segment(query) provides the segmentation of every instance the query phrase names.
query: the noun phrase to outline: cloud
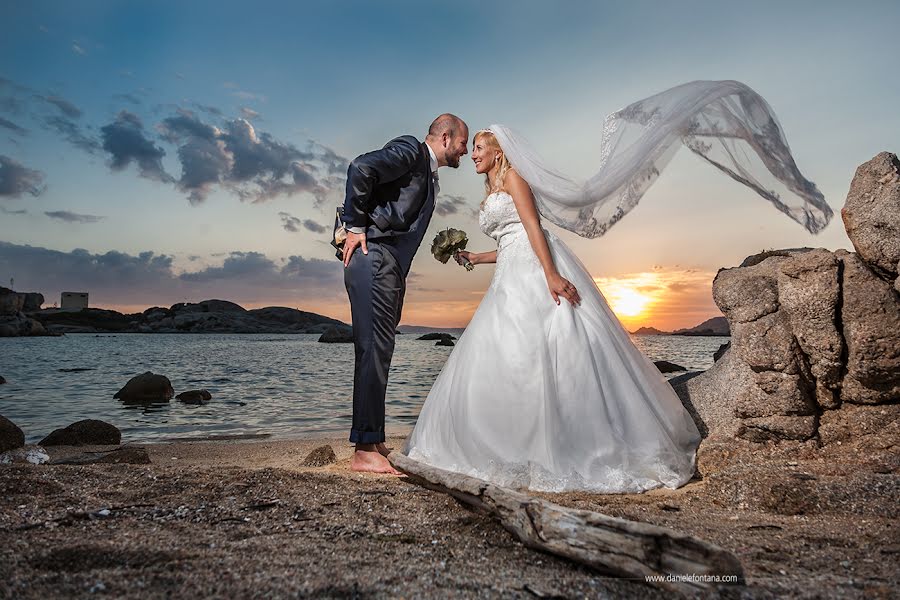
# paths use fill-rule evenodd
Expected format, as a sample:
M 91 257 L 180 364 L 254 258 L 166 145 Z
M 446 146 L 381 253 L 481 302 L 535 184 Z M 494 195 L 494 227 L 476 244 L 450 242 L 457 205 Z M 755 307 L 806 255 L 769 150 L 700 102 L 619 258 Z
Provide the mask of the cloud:
M 195 301 L 211 298 L 226 298 L 240 303 L 283 302 L 293 307 L 300 300 L 318 301 L 323 298 L 346 299 L 343 284 L 343 267 L 340 261 L 289 255 L 281 266 L 261 253 L 236 251 L 230 252 L 221 266 L 210 266 L 198 271 L 179 273 L 174 270 L 174 256 L 151 251 L 141 252 L 136 255 L 115 251 L 95 253 L 79 248 L 68 252 L 27 245 L 19 245 L 0 241 L 0 272 L 16 279 L 19 289 L 40 292 L 49 298 L 57 297 L 61 290 L 75 290 L 89 292 L 92 305 L 168 305 L 186 298 Z
M 146 288 L 156 285 L 165 285 L 173 281 L 171 257 L 144 251 L 135 257 L 115 250 L 100 254 L 94 254 L 84 249 L 75 249 L 70 252 L 65 252 L 27 245 L 18 245 L 0 241 L 0 271 L 16 275 L 16 279 L 28 289 L 38 289 L 52 287 L 63 289 L 121 288 L 124 292 L 130 286 L 140 286 Z
M 0 97 L 0 110 L 11 114 L 22 115 L 25 111 L 25 103 L 21 96 L 32 92 L 31 88 L 24 86 L 6 78 L 0 76 L 0 90 L 4 95 Z
M 317 233 L 323 233 L 327 231 L 327 228 L 314 221 L 310 219 L 305 219 L 303 222 L 303 226 L 310 231 Z
M 110 168 L 117 171 L 123 170 L 134 161 L 138 166 L 140 175 L 149 179 L 165 182 L 172 182 L 173 178 L 166 173 L 162 165 L 162 158 L 165 154 L 165 150 L 157 146 L 145 136 L 142 122 L 138 116 L 126 110 L 121 110 L 117 116 L 115 121 L 101 128 L 101 133 L 103 141 L 103 149 L 110 154 Z
M 240 90 L 231 93 L 231 95 L 243 100 L 254 100 L 266 103 L 267 99 L 266 95 Z
M 55 106 L 66 116 L 72 118 L 81 118 L 82 112 L 79 108 L 69 101 L 59 96 L 53 95 L 55 96 L 44 97 L 40 97 L 47 102 Z
M 301 226 L 310 231 L 316 233 L 323 233 L 327 231 L 327 228 L 311 219 L 302 220 L 285 212 L 278 212 L 279 215 L 282 219 L 283 228 L 287 231 L 292 232 L 299 232 Z
M 0 205 L 0 210 L 3 214 L 14 215 L 22 215 L 27 214 L 27 210 L 25 209 L 13 210 L 7 209 L 1 206 Z
M 205 105 L 197 103 L 193 103 L 193 106 L 205 112 L 214 116 L 219 117 L 223 116 L 223 112 L 218 108 L 213 106 Z
M 248 120 L 252 120 L 260 118 L 260 113 L 254 110 L 247 107 L 241 107 L 240 109 L 242 117 Z
M 122 171 L 134 163 L 141 177 L 175 185 L 194 204 L 202 203 L 217 187 L 237 196 L 242 201 L 263 202 L 279 197 L 306 193 L 314 197 L 314 206 L 321 207 L 331 192 L 342 189 L 348 160 L 322 144 L 310 140 L 304 149 L 279 139 L 270 133 L 256 129 L 249 119 L 259 119 L 259 113 L 247 107 L 240 109 L 245 118 L 225 119 L 217 107 L 193 103 L 200 113 L 174 105 L 174 113 L 158 122 L 153 130 L 145 127 L 140 115 L 126 109 L 120 110 L 114 120 L 99 128 L 99 135 L 92 135 L 75 121 L 82 116 L 81 108 L 57 94 L 43 94 L 4 78 L 0 78 L 0 108 L 17 114 L 24 113 L 23 99 L 35 98 L 43 102 L 39 105 L 53 110 L 52 114 L 42 111 L 36 117 L 41 126 L 89 154 L 105 153 L 111 170 Z M 165 143 L 174 145 L 182 173 L 177 179 L 164 170 Z M 28 132 L 23 126 L 3 118 L 0 127 L 22 135 Z M 142 100 L 135 94 L 117 94 L 114 98 L 141 106 Z M 173 109 L 172 105 L 156 105 L 149 113 Z M 319 231 L 321 227 L 311 221 L 303 226 L 312 231 Z
M 101 148 L 100 144 L 96 139 L 89 137 L 83 133 L 81 129 L 75 122 L 60 116 L 50 116 L 45 118 L 44 123 L 49 130 L 54 131 L 76 147 L 81 149 L 88 153 L 93 154 L 97 153 Z
M 85 214 L 80 214 L 68 211 L 45 211 L 44 214 L 52 218 L 71 223 L 94 223 L 105 219 L 105 217 Z
M 28 131 L 22 127 L 4 118 L 0 117 L 0 127 L 3 127 L 23 136 L 28 134 Z
M 87 51 L 80 45 L 76 42 L 73 41 L 71 48 L 73 52 L 82 56 L 87 54 Z
M 300 219 L 289 214 L 285 212 L 279 212 L 278 214 L 282 221 L 282 225 L 285 231 L 292 232 L 298 232 L 301 225 L 302 224 Z
M 281 267 L 262 253 L 253 252 L 232 251 L 220 267 L 208 267 L 200 271 L 183 273 L 178 277 L 181 281 L 195 283 L 229 282 L 269 289 L 294 290 L 302 288 L 309 290 L 327 287 L 339 291 L 343 280 L 343 266 L 339 261 L 310 258 L 294 255 L 288 257 Z
M 477 210 L 470 206 L 464 197 L 456 195 L 440 194 L 438 201 L 435 206 L 435 213 L 441 216 L 446 216 L 459 213 L 462 211 L 471 216 L 477 216 Z
M 0 196 L 19 197 L 26 193 L 36 197 L 40 195 L 45 189 L 43 173 L 26 167 L 9 157 L 0 154 Z
M 178 182 L 179 189 L 186 193 L 192 203 L 201 203 L 218 183 L 245 201 L 262 202 L 281 195 L 290 196 L 300 193 L 308 193 L 315 196 L 317 206 L 324 201 L 329 191 L 340 187 L 342 181 L 333 176 L 332 171 L 345 169 L 349 161 L 323 146 L 311 142 L 308 149 L 302 150 L 292 144 L 279 141 L 269 133 L 259 131 L 247 120 L 242 118 L 226 121 L 220 126 L 207 123 L 191 110 L 179 108 L 176 113 L 160 122 L 157 129 L 165 141 L 177 145 L 182 174 Z

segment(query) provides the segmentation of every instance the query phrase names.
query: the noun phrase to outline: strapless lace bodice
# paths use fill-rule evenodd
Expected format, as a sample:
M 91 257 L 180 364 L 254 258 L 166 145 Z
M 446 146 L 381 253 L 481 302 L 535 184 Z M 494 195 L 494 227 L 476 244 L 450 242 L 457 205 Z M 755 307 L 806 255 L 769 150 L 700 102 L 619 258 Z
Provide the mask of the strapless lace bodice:
M 508 234 L 524 233 L 524 227 L 520 220 L 518 213 L 512 198 L 508 193 L 502 191 L 490 194 L 483 202 L 479 215 L 479 226 L 483 232 L 496 240 L 499 244 L 504 236 Z
M 479 212 L 479 226 L 484 233 L 497 241 L 498 245 L 497 270 L 502 270 L 507 260 L 516 257 L 523 258 L 537 268 L 541 266 L 533 250 L 525 228 L 521 221 L 513 199 L 506 191 L 491 193 L 484 201 Z M 548 240 L 558 240 L 557 236 L 547 229 L 541 228 Z

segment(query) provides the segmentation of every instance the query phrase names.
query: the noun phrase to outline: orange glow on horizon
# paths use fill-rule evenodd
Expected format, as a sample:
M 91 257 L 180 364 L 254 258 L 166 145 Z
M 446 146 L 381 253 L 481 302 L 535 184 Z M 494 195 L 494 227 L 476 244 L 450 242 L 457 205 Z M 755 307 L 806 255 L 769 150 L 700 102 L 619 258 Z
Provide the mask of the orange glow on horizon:
M 715 273 L 691 269 L 665 271 L 660 268 L 653 271 L 618 275 L 613 277 L 594 277 L 595 282 L 616 316 L 630 332 L 642 327 L 652 327 L 665 331 L 694 326 L 721 313 L 712 300 L 711 286 Z M 405 299 L 401 324 L 454 328 L 466 327 L 486 291 L 459 290 L 455 292 L 420 292 L 410 288 Z M 349 303 L 345 297 L 337 296 L 314 301 L 292 302 L 281 299 L 246 302 L 233 300 L 248 310 L 269 306 L 286 306 L 336 319 L 347 323 L 351 322 Z M 91 304 L 95 308 L 102 307 L 125 313 L 141 312 L 153 305 Z M 173 303 L 160 303 L 155 305 L 168 307 Z

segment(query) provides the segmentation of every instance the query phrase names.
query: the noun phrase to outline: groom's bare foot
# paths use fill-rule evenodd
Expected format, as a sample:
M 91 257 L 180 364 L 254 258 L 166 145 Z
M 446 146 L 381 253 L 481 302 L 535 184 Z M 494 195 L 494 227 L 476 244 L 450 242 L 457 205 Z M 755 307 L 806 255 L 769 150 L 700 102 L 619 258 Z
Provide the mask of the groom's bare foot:
M 353 471 L 378 473 L 382 473 L 396 475 L 403 475 L 403 473 L 394 468 L 377 448 L 375 444 L 357 444 L 350 465 Z
M 387 457 L 394 448 L 389 448 L 383 443 L 377 443 L 376 446 L 377 451 L 383 456 Z

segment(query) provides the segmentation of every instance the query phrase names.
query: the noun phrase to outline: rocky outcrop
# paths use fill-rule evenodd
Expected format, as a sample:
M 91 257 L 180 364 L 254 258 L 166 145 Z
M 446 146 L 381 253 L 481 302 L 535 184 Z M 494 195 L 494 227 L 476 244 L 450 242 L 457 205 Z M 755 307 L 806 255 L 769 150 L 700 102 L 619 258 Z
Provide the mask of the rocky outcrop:
M 121 443 L 121 432 L 114 425 L 98 420 L 87 419 L 76 422 L 64 428 L 55 430 L 39 442 L 39 446 L 67 446 L 90 445 L 117 445 Z
M 896 279 L 900 265 L 900 161 L 896 155 L 887 152 L 883 152 L 857 169 L 841 214 L 846 230 L 859 257 L 874 270 L 886 278 Z
M 897 292 L 897 263 L 900 258 L 900 188 L 897 157 L 884 152 L 858 169 L 843 213 L 849 234 L 858 252 L 807 248 L 769 251 L 747 258 L 739 267 L 720 269 L 713 283 L 713 298 L 729 322 L 732 335 L 730 345 L 710 369 L 698 376 L 672 383 L 686 405 L 692 410 L 706 439 L 699 452 L 701 467 L 719 464 L 723 451 L 728 457 L 761 443 L 829 443 L 824 424 L 841 422 L 843 415 L 895 404 L 900 400 L 900 296 Z
M 179 303 L 168 308 L 152 306 L 141 313 L 125 314 L 103 309 L 83 309 L 79 311 L 44 310 L 31 315 L 43 323 L 48 331 L 61 333 L 86 333 L 105 332 L 140 333 L 321 333 L 331 326 L 348 327 L 343 322 L 320 315 L 285 307 L 270 307 L 248 310 L 232 302 L 214 299 L 195 303 Z
M 317 342 L 330 343 L 353 343 L 353 335 L 352 328 L 346 326 L 342 327 L 333 326 L 326 329 L 319 338 Z
M 24 297 L 22 311 L 27 313 L 40 310 L 45 300 L 42 294 L 34 292 L 22 293 Z
M 164 376 L 149 371 L 131 378 L 113 397 L 119 399 L 128 404 L 135 404 L 159 402 L 168 402 L 174 395 L 174 390 L 169 379 Z
M 0 337 L 13 337 L 24 336 L 47 335 L 47 331 L 41 323 L 25 314 L 26 307 L 33 306 L 38 300 L 43 301 L 43 297 L 39 294 L 29 293 L 18 293 L 4 287 L 0 287 Z
M 0 453 L 24 446 L 25 442 L 24 432 L 10 420 L 0 415 Z

